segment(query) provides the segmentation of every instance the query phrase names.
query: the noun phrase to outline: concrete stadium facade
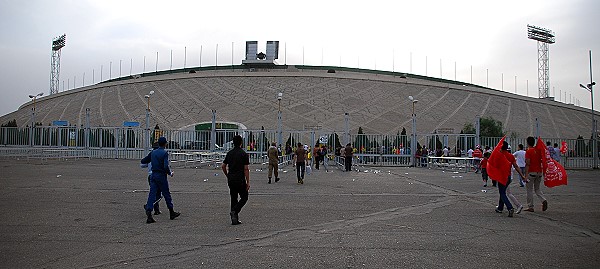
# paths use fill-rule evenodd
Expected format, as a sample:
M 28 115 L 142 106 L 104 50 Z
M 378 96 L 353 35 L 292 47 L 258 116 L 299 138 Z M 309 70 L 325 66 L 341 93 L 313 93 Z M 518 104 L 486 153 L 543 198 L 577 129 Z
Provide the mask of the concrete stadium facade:
M 478 115 L 482 117 L 491 117 L 502 122 L 506 133 L 524 137 L 535 134 L 536 117 L 540 123 L 540 135 L 545 138 L 562 138 L 573 139 L 580 135 L 588 139 L 591 132 L 591 110 L 544 99 L 526 97 L 466 83 L 399 73 L 331 67 L 283 66 L 273 69 L 250 69 L 241 67 L 213 70 L 209 68 L 193 72 L 188 69 L 116 79 L 39 98 L 36 102 L 36 121 L 47 127 L 53 120 L 67 120 L 71 125 L 85 125 L 86 109 L 90 109 L 90 126 L 122 126 L 124 121 L 134 121 L 145 127 L 146 100 L 143 96 L 152 90 L 156 92 L 150 99 L 151 112 L 150 125 L 173 130 L 191 128 L 197 124 L 211 122 L 212 110 L 216 110 L 217 122 L 237 123 L 249 129 L 276 129 L 278 108 L 277 93 L 283 93 L 281 106 L 284 130 L 303 130 L 320 126 L 326 130 L 343 132 L 345 112 L 349 115 L 350 134 L 355 134 L 360 126 L 368 134 L 395 134 L 405 128 L 410 134 L 412 106 L 409 95 L 419 100 L 415 108 L 417 119 L 417 133 L 426 134 L 441 130 L 459 132 L 466 123 L 473 123 Z M 0 123 L 5 124 L 11 120 L 16 120 L 19 127 L 30 125 L 33 102 L 27 102 L 16 111 L 0 117 Z

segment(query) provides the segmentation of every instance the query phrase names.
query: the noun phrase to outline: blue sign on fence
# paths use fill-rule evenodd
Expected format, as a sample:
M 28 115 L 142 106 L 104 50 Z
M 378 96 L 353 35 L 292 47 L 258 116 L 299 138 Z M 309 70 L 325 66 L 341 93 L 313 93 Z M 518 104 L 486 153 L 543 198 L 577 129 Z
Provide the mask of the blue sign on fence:
M 54 120 L 56 121 L 52 121 L 52 125 L 55 126 L 69 126 L 69 122 L 65 120 Z
M 138 122 L 125 121 L 124 123 L 123 121 L 123 126 L 126 127 L 139 127 L 140 125 L 140 123 Z

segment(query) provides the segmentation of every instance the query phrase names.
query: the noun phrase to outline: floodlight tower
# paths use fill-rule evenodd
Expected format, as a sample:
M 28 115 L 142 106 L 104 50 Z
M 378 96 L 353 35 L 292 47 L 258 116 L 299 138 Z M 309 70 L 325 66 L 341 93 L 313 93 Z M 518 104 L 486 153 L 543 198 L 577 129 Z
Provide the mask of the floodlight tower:
M 527 25 L 528 38 L 538 41 L 537 43 L 538 51 L 538 84 L 539 98 L 544 98 L 549 97 L 549 55 L 548 44 L 555 44 L 555 35 L 551 30 L 531 25 Z
M 60 64 L 60 60 L 61 50 L 66 44 L 66 33 L 52 40 L 52 47 L 51 70 L 51 78 L 50 91 L 50 95 L 55 94 L 59 92 L 59 82 Z

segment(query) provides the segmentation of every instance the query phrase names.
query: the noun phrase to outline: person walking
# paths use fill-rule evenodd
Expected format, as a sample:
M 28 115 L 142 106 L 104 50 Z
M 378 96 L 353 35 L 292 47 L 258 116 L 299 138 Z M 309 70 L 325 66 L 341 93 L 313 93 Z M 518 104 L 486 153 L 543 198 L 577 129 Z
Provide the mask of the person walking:
M 481 150 L 479 145 L 478 144 L 472 154 L 474 159 L 474 163 L 475 169 L 476 167 L 475 173 L 478 173 L 480 170 L 480 166 L 481 160 L 483 157 L 483 153 Z
M 513 194 L 511 190 L 511 186 L 507 184 L 506 193 L 506 194 L 512 204 L 516 209 L 515 214 L 520 214 L 523 209 L 523 206 Z M 511 166 L 511 172 L 510 177 L 512 182 L 512 170 L 515 170 L 515 168 Z M 508 150 L 506 151 L 511 152 L 511 148 L 509 144 Z M 523 146 L 524 145 L 520 144 L 519 145 L 521 150 Z M 516 152 L 512 154 L 514 157 Z M 517 165 L 519 165 L 518 160 L 517 161 Z M 521 171 L 524 173 L 524 170 Z M 522 178 L 521 176 L 518 177 Z
M 277 182 L 280 180 L 278 176 L 278 172 L 279 152 L 277 148 L 276 149 L 276 144 L 277 143 L 273 142 L 267 152 L 268 160 L 268 184 L 271 184 L 272 180 L 271 181 L 273 173 L 275 176 L 275 182 Z
M 518 150 L 512 155 L 515 157 L 517 164 L 519 167 L 522 173 L 525 174 L 525 164 L 526 166 L 525 159 L 525 153 L 523 144 L 519 144 L 518 146 Z M 524 178 L 520 176 L 519 179 L 520 187 L 524 187 Z
M 556 143 L 554 148 L 549 140 L 548 142 L 547 140 L 546 145 L 548 152 L 549 150 L 550 156 L 551 158 L 557 161 L 560 161 L 560 151 L 556 151 L 555 148 L 556 147 L 559 145 L 557 144 Z
M 490 154 L 491 153 L 486 152 L 483 156 L 483 158 L 480 163 L 480 167 L 481 171 L 482 179 L 484 183 L 483 187 L 487 187 L 488 176 L 487 171 L 487 162 L 489 158 Z
M 534 190 L 535 193 L 542 202 L 542 211 L 547 211 L 548 203 L 543 193 L 540 188 L 540 184 L 542 180 L 542 156 L 543 152 L 539 152 L 535 147 L 535 138 L 530 136 L 527 139 L 528 148 L 525 155 L 526 162 L 525 171 L 525 178 L 527 193 L 526 199 L 528 207 L 525 211 L 534 212 L 533 196 Z
M 562 161 L 561 160 L 561 152 L 559 147 L 557 143 L 554 143 L 554 147 L 553 147 L 555 155 L 551 157 L 558 162 Z
M 502 213 L 505 205 L 508 211 L 508 217 L 513 217 L 514 211 L 515 211 L 507 195 L 506 190 L 511 183 L 511 179 L 510 175 L 511 171 L 506 171 L 508 172 L 508 176 L 506 184 L 504 184 L 497 180 L 497 184 L 499 192 L 499 196 L 500 196 L 497 208 L 494 210 L 498 213 Z M 506 141 L 502 141 L 503 143 L 499 152 L 522 177 L 523 175 L 516 163 L 514 156 L 508 151 L 509 145 Z M 488 159 L 488 165 L 492 163 Z
M 234 148 L 229 151 L 226 156 L 221 167 L 224 174 L 226 176 L 228 185 L 230 192 L 231 203 L 230 212 L 231 221 L 232 225 L 237 225 L 242 223 L 239 220 L 239 213 L 248 200 L 248 194 L 250 186 L 249 160 L 249 156 L 242 148 L 242 137 L 238 135 L 233 137 L 233 142 Z
M 350 143 L 348 143 L 345 148 L 344 152 L 345 166 L 345 171 L 349 172 L 350 171 L 351 171 L 352 162 L 353 154 L 353 149 Z
M 312 155 L 314 159 L 315 169 L 319 170 L 320 166 L 319 166 L 321 158 L 320 152 L 321 150 L 319 143 L 316 143 L 313 149 L 313 153 Z
M 154 150 L 147 156 L 141 160 L 141 164 L 146 164 L 151 163 L 151 167 L 152 171 L 150 183 L 150 189 L 145 207 L 147 218 L 146 223 L 154 223 L 155 221 L 152 216 L 152 212 L 155 203 L 158 198 L 156 194 L 157 188 L 162 193 L 170 213 L 170 219 L 172 220 L 180 216 L 180 212 L 175 212 L 173 207 L 172 198 L 169 190 L 169 186 L 167 178 L 167 174 L 173 177 L 173 172 L 169 166 L 168 152 L 164 149 L 167 142 L 166 137 L 160 137 L 158 140 L 158 148 Z
M 153 207 L 154 211 L 154 215 L 158 215 L 162 213 L 159 207 L 159 203 L 162 198 L 161 192 L 159 188 L 156 188 L 156 200 L 154 203 Z M 152 166 L 150 161 L 150 163 L 139 165 L 143 168 L 147 168 L 148 172 L 148 183 L 151 188 L 151 186 Z M 153 150 L 157 149 L 158 148 L 158 144 L 157 143 L 155 147 L 153 144 Z M 146 206 L 144 203 L 144 208 L 145 210 Z M 151 151 L 148 155 L 149 156 L 151 155 Z
M 319 155 L 322 161 L 323 161 L 323 165 L 327 173 L 328 171 L 328 158 L 327 153 L 328 155 L 327 147 L 324 143 L 321 147 L 320 153 Z
M 306 167 L 306 163 L 307 153 L 301 143 L 298 143 L 298 146 L 295 152 L 294 157 L 294 162 L 296 167 L 296 171 L 298 184 L 303 184 L 304 175 Z

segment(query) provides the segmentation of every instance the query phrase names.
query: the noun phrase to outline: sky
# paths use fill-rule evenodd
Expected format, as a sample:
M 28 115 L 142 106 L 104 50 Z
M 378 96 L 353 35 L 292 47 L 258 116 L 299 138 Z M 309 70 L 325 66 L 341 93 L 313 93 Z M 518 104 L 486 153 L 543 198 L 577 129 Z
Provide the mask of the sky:
M 525 96 L 538 97 L 538 64 L 537 41 L 527 39 L 527 24 L 551 29 L 556 34 L 556 43 L 549 45 L 550 79 L 550 94 L 558 101 L 591 108 L 590 92 L 578 86 L 590 82 L 590 49 L 592 53 L 593 78 L 600 79 L 600 0 L 531 0 L 483 1 L 479 0 L 365 1 L 233 1 L 79 0 L 0 0 L 0 95 L 0 116 L 9 113 L 30 100 L 28 95 L 43 92 L 46 97 L 50 92 L 51 46 L 52 39 L 66 33 L 66 46 L 61 50 L 60 91 L 86 86 L 106 79 L 152 71 L 187 67 L 240 64 L 244 57 L 245 41 L 259 41 L 259 51 L 263 51 L 267 40 L 281 41 L 278 63 L 354 67 L 411 73 L 472 83 Z M 596 111 L 600 110 L 599 90 L 595 90 Z

